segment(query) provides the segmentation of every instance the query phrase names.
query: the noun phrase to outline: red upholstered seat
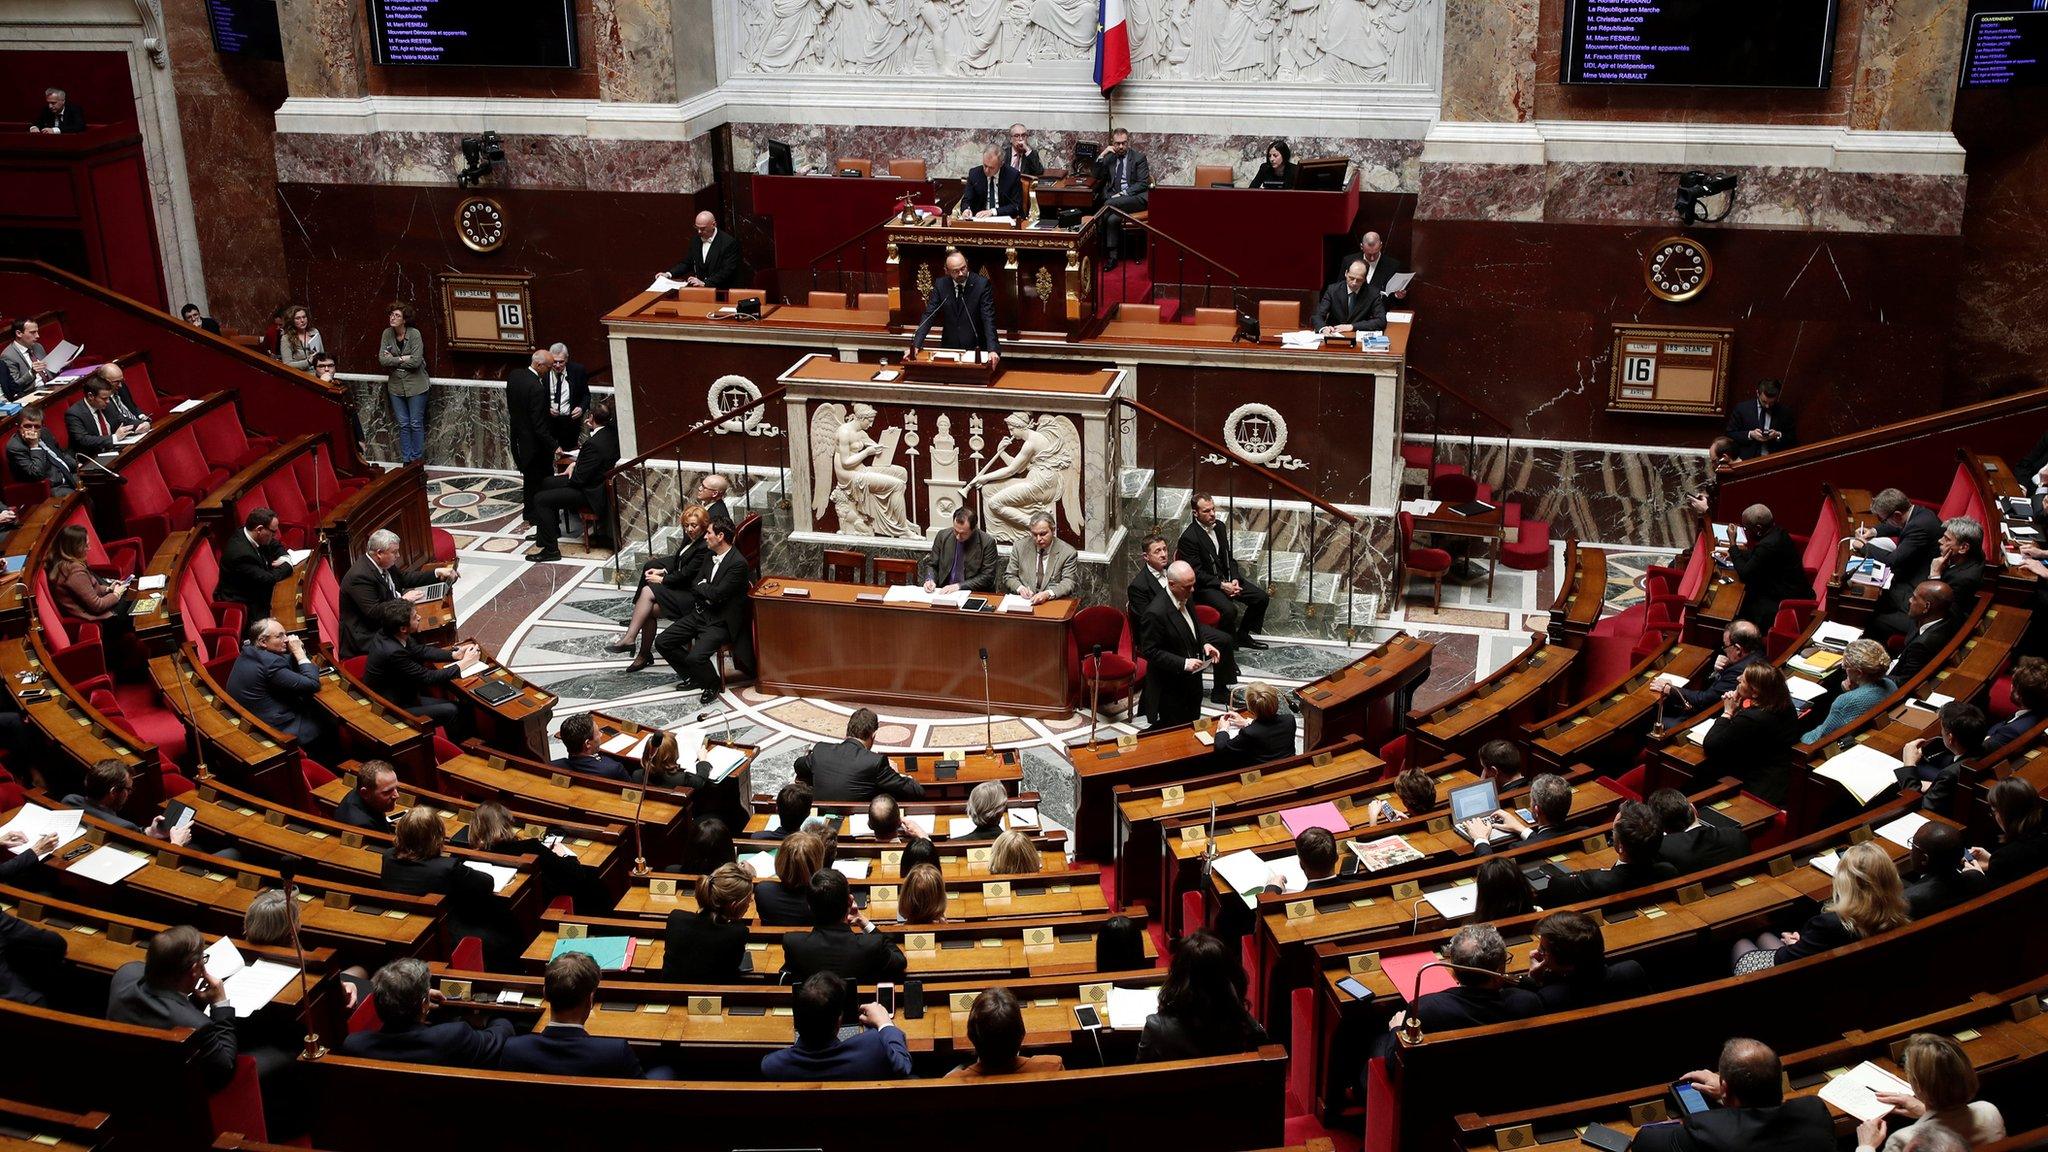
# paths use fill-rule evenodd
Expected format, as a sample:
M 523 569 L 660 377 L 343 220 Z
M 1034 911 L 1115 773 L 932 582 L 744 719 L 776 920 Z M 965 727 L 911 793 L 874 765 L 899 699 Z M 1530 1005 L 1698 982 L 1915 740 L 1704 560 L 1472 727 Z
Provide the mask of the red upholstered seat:
M 275 441 L 265 438 L 252 438 L 248 434 L 238 410 L 230 404 L 207 410 L 193 425 L 193 430 L 208 462 L 237 470 L 251 463 L 275 446 Z
M 86 514 L 84 507 L 80 505 L 74 509 L 65 522 L 66 526 L 77 524 L 85 529 L 87 537 L 86 564 L 97 574 L 112 578 L 124 577 L 141 571 L 146 561 L 146 554 L 139 538 L 129 537 L 103 542 Z
M 1381 747 L 1377 753 L 1384 766 L 1379 779 L 1390 779 L 1399 775 L 1406 767 L 1409 755 L 1410 737 L 1405 733 L 1391 740 Z
M 182 396 L 169 394 L 161 390 L 153 376 L 146 355 L 121 360 L 124 380 L 129 396 L 142 413 L 154 417 L 160 417 L 186 398 Z
M 196 501 L 202 498 L 231 474 L 226 467 L 210 463 L 194 430 L 187 427 L 174 431 L 158 442 L 154 454 L 164 480 L 174 494 Z
M 260 498 L 263 503 L 277 513 L 280 521 L 280 535 L 288 548 L 307 548 L 317 531 L 317 518 L 311 510 L 300 488 L 296 472 L 290 468 L 282 468 L 268 476 L 252 495 L 238 504 L 238 512 L 244 517 L 254 510 L 254 505 L 245 507 L 251 498 Z
M 1099 702 L 1106 705 L 1128 700 L 1146 675 L 1146 661 L 1134 653 L 1131 629 L 1123 611 L 1112 606 L 1096 605 L 1081 610 L 1075 617 L 1070 635 L 1069 658 L 1075 681 L 1082 686 L 1082 704 L 1088 703 L 1088 684 L 1099 684 Z M 1093 654 L 1098 646 L 1103 650 L 1099 668 Z
M 1551 559 L 1550 523 L 1542 520 L 1526 519 L 1520 522 L 1518 538 L 1513 542 L 1502 541 L 1499 561 L 1506 567 L 1528 571 L 1538 571 L 1547 567 Z
M 376 1011 L 374 997 L 363 997 L 350 1015 L 346 1025 L 347 1033 L 352 1034 L 375 1030 L 381 1026 L 381 1020 Z
M 1199 624 L 1213 628 L 1219 627 L 1221 618 L 1220 612 L 1211 606 L 1203 604 L 1195 604 L 1193 608 L 1193 613 Z
M 340 478 L 332 466 L 332 452 L 323 444 L 315 447 L 314 451 L 296 457 L 291 467 L 299 482 L 299 488 L 309 509 L 322 515 L 367 483 L 367 477 Z
M 186 497 L 174 496 L 162 474 L 153 451 L 124 464 L 121 470 L 120 504 L 125 525 L 136 533 L 145 550 L 152 554 L 170 532 L 192 528 L 194 521 L 194 501 Z
M 254 1142 L 268 1142 L 267 1124 L 255 1058 L 243 1053 L 237 1056 L 232 1077 L 228 1082 L 208 1097 L 208 1113 L 216 1131 L 237 1133 Z
M 452 969 L 460 971 L 483 971 L 485 967 L 482 939 L 474 936 L 464 936 L 457 940 L 451 951 L 449 964 Z
M 1816 599 L 1783 600 L 1766 639 L 1768 658 L 1775 662 L 1803 635 L 1819 605 Z
M 1415 576 L 1431 580 L 1433 585 L 1432 608 L 1440 607 L 1442 582 L 1453 562 L 1449 552 L 1439 548 L 1414 546 L 1413 541 L 1415 522 L 1412 514 L 1402 510 L 1397 517 L 1398 570 L 1408 576 Z M 1398 586 L 1405 598 L 1405 575 Z
M 74 683 L 105 675 L 107 670 L 99 626 L 94 622 L 65 619 L 57 607 L 44 571 L 38 569 L 31 579 L 32 600 L 53 662 L 60 673 Z

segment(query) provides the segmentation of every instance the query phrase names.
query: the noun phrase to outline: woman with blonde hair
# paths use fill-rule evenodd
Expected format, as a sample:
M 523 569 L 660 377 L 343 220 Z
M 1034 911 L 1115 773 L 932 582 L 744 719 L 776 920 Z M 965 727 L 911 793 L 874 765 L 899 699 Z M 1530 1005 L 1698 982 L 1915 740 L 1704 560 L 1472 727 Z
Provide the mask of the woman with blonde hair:
M 1041 870 L 1041 859 L 1037 849 L 1031 838 L 1023 832 L 1010 830 L 998 837 L 992 848 L 989 865 L 990 874 L 1025 874 L 1036 873 Z
M 915 867 L 902 881 L 898 906 L 898 919 L 901 923 L 922 925 L 944 923 L 948 896 L 940 870 L 932 865 L 926 864 Z
M 1898 928 L 1911 920 L 1900 874 L 1887 853 L 1871 841 L 1849 847 L 1840 853 L 1833 876 L 1832 897 L 1826 906 L 1809 918 L 1801 930 L 1777 935 L 1766 932 L 1753 941 L 1741 940 L 1735 947 L 1735 973 L 1741 975 L 1802 959 Z
M 278 356 L 287 366 L 300 371 L 310 371 L 315 357 L 326 350 L 319 330 L 311 324 L 309 310 L 301 303 L 287 306 L 284 327 L 280 337 Z
M 809 882 L 813 874 L 825 865 L 825 842 L 816 832 L 801 830 L 785 838 L 775 856 L 776 878 L 758 883 L 754 897 L 761 923 L 773 926 L 805 927 L 812 923 L 808 897 Z
M 704 530 L 709 521 L 705 507 L 693 503 L 684 508 L 679 519 L 683 534 L 673 555 L 652 558 L 642 569 L 641 582 L 631 618 L 621 638 L 606 647 L 609 652 L 639 651 L 626 670 L 634 673 L 652 664 L 653 646 L 661 617 L 677 618 L 688 615 L 694 608 L 693 588 L 699 566 L 708 559 L 709 551 L 702 541 Z
M 743 865 L 727 864 L 699 877 L 695 887 L 696 911 L 676 909 L 667 916 L 662 979 L 679 982 L 723 984 L 737 983 L 744 969 L 748 934 L 747 913 L 755 894 L 752 873 Z
M 1872 640 L 1860 639 L 1850 643 L 1845 650 L 1842 663 L 1846 687 L 1835 699 L 1824 719 L 1801 736 L 1800 742 L 1806 744 L 1819 743 L 1873 709 L 1896 689 L 1896 684 L 1886 676 L 1892 658 L 1883 645 Z
M 1877 1148 L 1882 1138 L 1882 1152 L 1906 1152 L 1936 1129 L 1948 1132 L 1972 1147 L 2004 1139 L 2007 1134 L 2002 1114 L 1995 1104 L 1975 1099 L 1980 1084 L 1971 1061 L 1959 1042 L 1946 1034 L 1916 1033 L 1907 1038 L 1899 1061 L 1911 1094 L 1877 1093 L 1877 1099 L 1910 1120 L 1884 1139 L 1885 1119 L 1878 1118 L 1858 1127 L 1859 1147 Z

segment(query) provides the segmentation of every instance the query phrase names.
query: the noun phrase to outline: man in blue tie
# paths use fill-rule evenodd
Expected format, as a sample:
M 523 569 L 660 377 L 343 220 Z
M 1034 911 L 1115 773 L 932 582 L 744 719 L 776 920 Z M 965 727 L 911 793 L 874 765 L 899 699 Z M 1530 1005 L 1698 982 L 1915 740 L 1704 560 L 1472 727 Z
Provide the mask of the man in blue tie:
M 992 287 L 984 276 L 969 274 L 966 255 L 956 251 L 948 255 L 945 264 L 946 279 L 933 288 L 926 311 L 915 332 L 912 343 L 913 354 L 921 349 L 931 326 L 936 320 L 942 323 L 942 348 L 984 351 L 991 366 L 1000 361 Z
M 1147 206 L 1150 183 L 1148 162 L 1144 154 L 1129 148 L 1129 132 L 1121 127 L 1112 131 L 1110 146 L 1096 160 L 1093 174 L 1100 205 L 1105 208 L 1114 208 L 1128 214 L 1143 211 Z M 1122 244 L 1121 220 L 1112 216 L 1105 228 L 1105 272 L 1118 266 Z

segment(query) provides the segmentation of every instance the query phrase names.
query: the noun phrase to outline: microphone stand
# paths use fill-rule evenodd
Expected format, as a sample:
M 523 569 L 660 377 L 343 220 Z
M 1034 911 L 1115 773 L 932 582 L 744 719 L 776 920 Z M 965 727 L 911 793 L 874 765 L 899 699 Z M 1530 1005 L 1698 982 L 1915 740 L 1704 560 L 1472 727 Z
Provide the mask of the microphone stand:
M 649 868 L 644 853 L 644 845 L 642 836 L 641 810 L 644 803 L 645 793 L 650 784 L 643 762 L 643 774 L 639 798 L 636 802 L 633 817 L 636 857 L 630 873 L 635 877 L 644 877 L 649 875 Z
M 1408 1008 L 1401 1028 L 1400 1039 L 1402 1043 L 1411 1045 L 1423 1043 L 1424 1037 L 1415 1006 L 1421 995 L 1420 988 L 1423 974 L 1433 968 L 1443 968 L 1455 971 L 1472 973 L 1505 980 L 1505 973 L 1459 964 L 1444 960 L 1437 960 L 1426 964 L 1416 972 L 1412 993 L 1408 1000 Z
M 990 687 L 988 653 L 985 646 L 978 650 L 984 681 L 985 729 L 985 744 L 984 753 L 993 756 L 995 752 L 992 736 L 992 697 Z
M 1090 732 L 1087 746 L 1090 751 L 1095 750 L 1097 739 L 1097 729 L 1099 717 L 1099 699 L 1102 646 L 1098 644 L 1093 646 L 1094 671 L 1090 678 L 1091 699 L 1090 704 L 1091 719 Z
M 298 904 L 296 897 L 295 869 L 290 862 L 284 862 L 279 868 L 280 880 L 291 917 L 291 941 L 297 961 L 301 999 L 300 1012 L 305 1029 L 304 1046 L 298 1056 L 299 1061 L 310 1062 L 319 1060 L 327 1054 L 327 1049 L 321 1043 L 311 1012 L 311 1003 L 308 987 L 307 967 L 300 931 Z
M 212 779 L 204 757 L 204 738 L 191 705 L 191 679 L 196 673 L 196 660 L 188 644 L 186 650 L 187 667 L 182 670 L 176 669 L 174 656 L 174 672 L 183 671 L 179 677 L 181 704 L 184 713 L 183 720 L 190 729 L 195 763 L 195 780 L 204 781 Z

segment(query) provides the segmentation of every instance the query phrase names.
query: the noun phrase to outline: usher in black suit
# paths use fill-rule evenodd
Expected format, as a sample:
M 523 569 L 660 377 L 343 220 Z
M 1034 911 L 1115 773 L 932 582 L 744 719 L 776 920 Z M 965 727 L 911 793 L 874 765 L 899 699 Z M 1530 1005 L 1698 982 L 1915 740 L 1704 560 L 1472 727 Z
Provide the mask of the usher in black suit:
M 699 567 L 691 613 L 673 622 L 657 639 L 656 650 L 682 678 L 708 694 L 721 690 L 722 680 L 714 662 L 719 646 L 729 643 L 740 649 L 745 629 L 746 598 L 752 582 L 749 567 L 736 548 L 728 548 L 722 555 L 706 557 Z
M 1201 713 L 1202 672 L 1185 670 L 1186 659 L 1204 657 L 1203 644 L 1213 645 L 1222 653 L 1229 652 L 1229 637 L 1195 620 L 1193 632 L 1188 626 L 1193 616 L 1191 599 L 1185 618 L 1171 593 L 1154 597 L 1141 623 L 1141 640 L 1148 665 L 1148 681 L 1158 682 L 1157 698 L 1160 722 L 1166 725 L 1190 723 Z M 1217 666 L 1218 688 L 1226 687 L 1234 677 L 1227 663 Z
M 548 387 L 529 365 L 513 371 L 507 379 L 506 401 L 512 459 L 522 476 L 524 517 L 529 524 L 538 526 L 540 514 L 536 506 L 537 495 L 553 473 L 554 455 L 559 446 L 553 422 L 549 415 Z
M 716 288 L 741 287 L 742 265 L 739 243 L 733 236 L 719 228 L 707 246 L 700 237 L 692 237 L 683 257 L 668 271 L 671 279 L 684 280 L 694 276 L 708 286 Z
M 1242 642 L 1262 629 L 1269 600 L 1267 592 L 1249 580 L 1234 557 L 1228 524 L 1219 516 L 1213 526 L 1214 541 L 1198 520 L 1190 522 L 1179 538 L 1176 557 L 1192 566 L 1196 575 L 1196 588 L 1192 598 L 1195 603 L 1205 604 L 1217 610 L 1223 626 Z M 1242 586 L 1238 597 L 1230 597 L 1220 587 L 1223 581 L 1238 580 Z

